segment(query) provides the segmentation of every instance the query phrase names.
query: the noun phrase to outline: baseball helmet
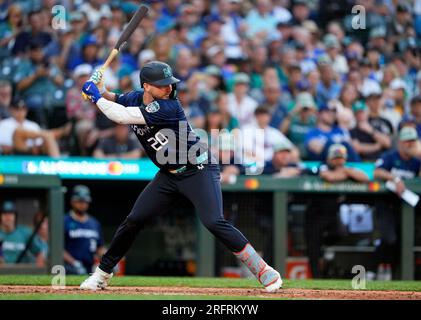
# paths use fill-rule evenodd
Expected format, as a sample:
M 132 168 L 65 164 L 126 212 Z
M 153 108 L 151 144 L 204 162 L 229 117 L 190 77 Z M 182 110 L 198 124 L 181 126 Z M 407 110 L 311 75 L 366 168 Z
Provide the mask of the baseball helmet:
M 167 64 L 162 62 L 156 61 L 152 61 L 147 63 L 141 68 L 140 73 L 140 81 L 142 88 L 144 83 L 148 83 L 153 85 L 160 86 L 173 85 L 181 81 L 174 77 L 172 71 L 171 67 Z

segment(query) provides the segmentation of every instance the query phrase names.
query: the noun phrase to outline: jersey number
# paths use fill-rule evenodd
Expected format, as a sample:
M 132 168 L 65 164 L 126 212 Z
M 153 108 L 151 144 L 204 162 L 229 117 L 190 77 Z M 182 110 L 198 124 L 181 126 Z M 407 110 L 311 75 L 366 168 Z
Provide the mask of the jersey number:
M 149 138 L 147 141 L 152 143 L 151 144 L 152 148 L 153 148 L 157 151 L 161 149 L 164 145 L 168 143 L 168 139 L 166 136 L 159 132 L 157 132 L 154 137 Z

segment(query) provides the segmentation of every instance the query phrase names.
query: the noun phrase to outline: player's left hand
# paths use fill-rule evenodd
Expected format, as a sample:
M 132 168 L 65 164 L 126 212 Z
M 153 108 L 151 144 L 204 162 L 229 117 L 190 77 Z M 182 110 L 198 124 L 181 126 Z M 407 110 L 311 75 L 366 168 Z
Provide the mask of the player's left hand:
M 99 90 L 93 81 L 86 81 L 82 88 L 82 92 L 93 102 L 96 103 L 101 97 Z

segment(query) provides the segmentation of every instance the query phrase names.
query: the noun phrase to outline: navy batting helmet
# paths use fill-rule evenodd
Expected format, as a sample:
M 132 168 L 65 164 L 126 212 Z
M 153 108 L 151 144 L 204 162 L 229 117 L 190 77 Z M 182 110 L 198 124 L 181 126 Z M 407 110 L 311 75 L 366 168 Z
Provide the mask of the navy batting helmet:
M 145 64 L 140 71 L 140 81 L 142 88 L 144 83 L 148 83 L 153 85 L 160 86 L 172 85 L 181 81 L 174 77 L 172 73 L 171 67 L 167 64 L 162 62 L 156 61 L 152 61 Z

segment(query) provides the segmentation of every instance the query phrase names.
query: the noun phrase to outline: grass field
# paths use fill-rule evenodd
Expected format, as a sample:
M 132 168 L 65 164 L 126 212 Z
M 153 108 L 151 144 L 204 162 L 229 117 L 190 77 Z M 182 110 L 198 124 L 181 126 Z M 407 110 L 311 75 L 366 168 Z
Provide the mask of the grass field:
M 110 299 L 172 300 L 185 299 L 191 300 L 210 299 L 335 299 L 383 299 L 421 299 L 421 281 L 392 281 L 388 282 L 376 281 L 366 282 L 366 290 L 354 290 L 351 285 L 351 280 L 285 280 L 283 288 L 274 294 L 264 292 L 256 280 L 252 279 L 167 277 L 133 277 L 129 276 L 112 278 L 111 289 L 93 293 L 78 290 L 77 286 L 86 278 L 79 276 L 66 276 L 66 290 L 56 290 L 51 287 L 52 276 L 24 276 L 16 275 L 10 276 L 0 275 L 0 299 Z

